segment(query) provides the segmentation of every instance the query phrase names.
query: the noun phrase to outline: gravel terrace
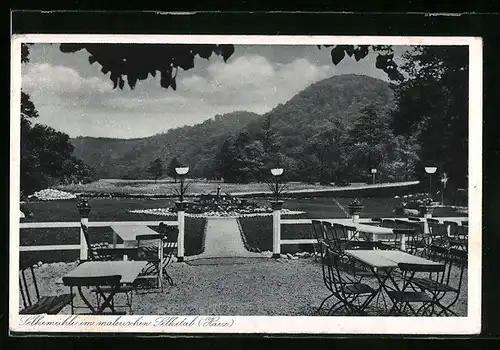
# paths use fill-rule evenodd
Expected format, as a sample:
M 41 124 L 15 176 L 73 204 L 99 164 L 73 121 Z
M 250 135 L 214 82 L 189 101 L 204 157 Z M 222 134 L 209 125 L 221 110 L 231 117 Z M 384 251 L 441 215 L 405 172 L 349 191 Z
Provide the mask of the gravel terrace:
M 293 260 L 289 259 L 245 259 L 244 263 L 235 263 L 213 260 L 211 264 L 202 265 L 173 262 L 169 267 L 169 271 L 175 282 L 175 286 L 166 285 L 163 294 L 153 291 L 144 294 L 134 293 L 133 300 L 133 314 L 148 315 L 210 315 L 311 316 L 316 315 L 316 309 L 328 294 L 323 282 L 320 263 L 310 257 Z M 68 288 L 56 283 L 63 276 L 76 267 L 76 263 L 54 263 L 42 265 L 36 269 L 38 283 L 42 296 L 68 292 Z M 467 282 L 466 275 L 460 297 L 453 309 L 461 316 L 467 316 Z M 61 314 L 70 314 L 69 306 L 62 310 Z M 123 301 L 120 295 L 116 300 L 118 304 Z M 82 303 L 76 298 L 76 303 Z

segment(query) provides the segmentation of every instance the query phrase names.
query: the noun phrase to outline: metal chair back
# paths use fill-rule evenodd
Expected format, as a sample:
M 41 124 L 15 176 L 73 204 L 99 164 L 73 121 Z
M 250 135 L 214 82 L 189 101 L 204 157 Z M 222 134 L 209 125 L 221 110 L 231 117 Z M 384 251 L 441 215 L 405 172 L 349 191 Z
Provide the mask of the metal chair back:
M 143 235 L 137 235 L 136 238 L 137 242 L 136 259 L 143 261 L 149 261 L 151 262 L 158 261 L 162 255 L 162 244 L 163 236 L 159 234 L 145 234 Z
M 20 271 L 19 280 L 20 292 L 22 297 L 24 308 L 30 307 L 37 302 L 40 298 L 40 294 L 38 286 L 34 269 L 35 262 L 34 259 L 24 259 L 20 261 L 19 265 Z M 30 292 L 29 274 L 31 277 L 31 284 L 33 287 L 35 293 Z M 31 273 L 27 273 L 29 269 Z
M 317 241 L 320 242 L 323 238 L 323 231 L 322 233 L 323 227 L 322 222 L 319 220 L 312 220 L 312 224 L 314 236 Z

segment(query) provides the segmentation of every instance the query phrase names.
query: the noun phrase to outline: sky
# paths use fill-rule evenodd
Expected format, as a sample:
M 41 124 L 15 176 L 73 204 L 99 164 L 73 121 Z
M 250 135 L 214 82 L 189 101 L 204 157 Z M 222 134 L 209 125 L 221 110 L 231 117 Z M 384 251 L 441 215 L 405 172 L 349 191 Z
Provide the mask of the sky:
M 358 62 L 347 56 L 337 67 L 331 62 L 329 48 L 320 49 L 316 46 L 266 45 L 235 45 L 235 52 L 225 64 L 220 56 L 213 55 L 207 60 L 197 57 L 194 68 L 186 71 L 180 70 L 177 76 L 177 90 L 165 89 L 159 86 L 159 76 L 138 82 L 133 91 L 126 84 L 124 90 L 114 89 L 108 75 L 101 73 L 99 63 L 89 64 L 87 51 L 83 50 L 76 53 L 61 53 L 58 44 L 39 43 L 30 47 L 30 62 L 22 66 L 21 88 L 31 96 L 40 116 L 36 122 L 47 125 L 66 133 L 71 137 L 84 136 L 123 138 L 145 137 L 164 132 L 172 128 L 197 124 L 217 115 L 235 111 L 249 111 L 261 114 L 269 111 L 280 103 L 284 103 L 311 84 L 335 75 L 348 74 L 362 74 L 388 81 L 386 74 L 375 67 L 375 56 L 372 52 L 368 57 Z M 395 61 L 400 62 L 401 55 L 409 47 L 395 47 Z

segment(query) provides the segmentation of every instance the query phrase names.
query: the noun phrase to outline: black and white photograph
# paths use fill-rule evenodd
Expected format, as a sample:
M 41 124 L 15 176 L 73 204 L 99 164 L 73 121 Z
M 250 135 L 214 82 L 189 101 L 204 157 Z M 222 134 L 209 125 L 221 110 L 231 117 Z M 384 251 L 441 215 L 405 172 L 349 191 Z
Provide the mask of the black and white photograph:
M 37 35 L 12 36 L 10 238 L 10 329 L 19 332 L 256 333 L 382 334 L 401 333 L 430 334 L 443 333 L 472 334 L 480 331 L 481 285 L 481 39 L 469 37 L 388 37 L 68 35 Z

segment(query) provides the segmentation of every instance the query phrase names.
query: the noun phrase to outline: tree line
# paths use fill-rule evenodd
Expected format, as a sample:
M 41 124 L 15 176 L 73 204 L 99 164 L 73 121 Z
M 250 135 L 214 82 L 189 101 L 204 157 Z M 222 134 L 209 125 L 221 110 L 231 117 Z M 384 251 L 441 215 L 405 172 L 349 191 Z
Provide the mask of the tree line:
M 284 146 L 280 141 L 279 129 L 275 130 L 271 127 L 271 121 L 264 119 L 261 131 L 255 132 L 242 131 L 236 138 L 226 140 L 221 147 L 214 161 L 215 174 L 226 181 L 243 183 L 255 181 L 264 181 L 270 177 L 269 170 L 273 167 L 281 167 L 285 169 L 284 178 L 291 181 L 304 181 L 314 183 L 343 185 L 350 182 L 369 181 L 371 177 L 371 169 L 377 169 L 377 179 L 387 181 L 401 181 L 415 179 L 415 166 L 417 161 L 418 143 L 412 138 L 394 135 L 387 121 L 388 116 L 380 113 L 381 108 L 374 105 L 368 105 L 361 108 L 358 118 L 350 128 L 339 119 L 333 119 L 305 142 L 300 144 Z

